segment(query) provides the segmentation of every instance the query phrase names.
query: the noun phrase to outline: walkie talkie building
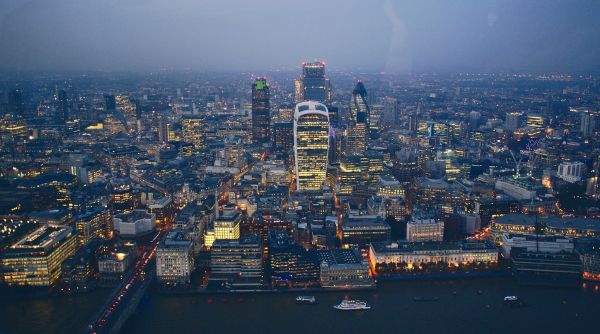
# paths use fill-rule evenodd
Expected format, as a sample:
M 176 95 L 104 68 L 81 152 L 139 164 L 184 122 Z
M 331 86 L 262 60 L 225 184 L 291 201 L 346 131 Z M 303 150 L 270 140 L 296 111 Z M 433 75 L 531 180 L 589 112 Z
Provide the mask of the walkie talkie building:
M 329 122 L 328 111 L 325 105 L 314 101 L 298 103 L 295 108 L 294 119 L 294 148 L 295 160 L 296 182 L 298 190 L 319 190 L 325 178 L 327 169 L 329 141 Z

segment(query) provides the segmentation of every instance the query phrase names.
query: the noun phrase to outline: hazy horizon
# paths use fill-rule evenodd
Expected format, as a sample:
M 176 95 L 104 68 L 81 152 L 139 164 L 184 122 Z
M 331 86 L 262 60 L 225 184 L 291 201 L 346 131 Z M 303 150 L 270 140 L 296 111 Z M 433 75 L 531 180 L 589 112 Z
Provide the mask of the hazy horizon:
M 302 61 L 323 60 L 333 69 L 407 74 L 432 71 L 523 72 L 598 72 L 600 55 L 600 1 L 395 1 L 391 0 L 351 1 L 334 0 L 323 3 L 312 0 L 291 3 L 273 0 L 242 1 L 142 0 L 31 0 L 4 0 L 0 5 L 0 71 L 150 71 L 159 69 L 217 71 L 260 71 L 297 69 Z

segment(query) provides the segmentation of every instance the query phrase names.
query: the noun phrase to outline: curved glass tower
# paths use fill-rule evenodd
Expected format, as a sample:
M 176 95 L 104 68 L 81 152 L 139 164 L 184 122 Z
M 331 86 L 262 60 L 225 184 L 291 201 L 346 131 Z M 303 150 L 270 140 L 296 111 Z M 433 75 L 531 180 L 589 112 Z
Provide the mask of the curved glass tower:
M 350 108 L 350 119 L 347 137 L 347 145 L 346 154 L 362 154 L 366 149 L 366 144 L 367 136 L 369 133 L 370 109 L 367 100 L 367 93 L 363 84 L 359 81 L 352 93 L 352 96 Z
M 327 169 L 329 142 L 329 120 L 328 111 L 325 105 L 314 101 L 298 103 L 295 108 L 294 119 L 294 149 L 295 159 L 296 181 L 298 190 L 319 190 L 325 178 Z

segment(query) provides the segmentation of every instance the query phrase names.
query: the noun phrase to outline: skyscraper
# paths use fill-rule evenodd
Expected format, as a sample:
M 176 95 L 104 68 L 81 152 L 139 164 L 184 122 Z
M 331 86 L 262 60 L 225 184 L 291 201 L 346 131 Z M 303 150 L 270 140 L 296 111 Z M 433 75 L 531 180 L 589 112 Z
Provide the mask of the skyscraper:
M 60 90 L 57 97 L 58 99 L 58 111 L 58 116 L 60 119 L 61 124 L 65 124 L 68 121 L 69 117 L 69 106 L 68 99 L 66 91 L 62 90 Z
M 18 89 L 14 89 L 16 90 L 9 91 L 7 95 L 8 113 L 14 115 L 18 115 L 23 116 L 24 112 L 24 104 L 22 91 Z
M 350 119 L 348 123 L 346 154 L 362 154 L 366 149 L 366 142 L 369 131 L 370 109 L 367 100 L 367 93 L 363 84 L 359 81 L 356 85 L 352 93 L 350 109 Z
M 329 122 L 328 111 L 325 105 L 312 101 L 296 104 L 294 119 L 294 141 L 295 163 L 297 190 L 319 190 L 325 178 L 327 169 L 329 142 Z
M 116 110 L 116 99 L 114 95 L 104 95 L 105 105 L 105 110 L 107 111 L 111 111 Z
M 596 125 L 596 115 L 586 110 L 586 111 L 582 112 L 581 115 L 580 129 L 583 136 L 584 137 L 590 137 L 593 133 L 595 129 Z
M 506 114 L 505 125 L 505 129 L 509 131 L 513 131 L 517 130 L 520 126 L 521 120 L 521 118 L 523 114 L 519 112 L 511 112 Z
M 321 62 L 313 62 L 311 63 L 304 63 L 301 83 L 302 99 L 304 101 L 315 101 L 327 104 L 331 101 L 331 92 L 329 79 L 326 78 L 325 73 L 325 64 Z M 295 86 L 297 86 L 296 82 Z
M 203 124 L 202 120 L 199 116 L 187 115 L 182 119 L 183 137 L 183 141 L 193 145 L 194 150 L 198 150 L 202 149 L 204 144 L 203 135 Z
M 252 84 L 252 137 L 255 142 L 268 142 L 270 137 L 270 115 L 269 88 L 264 78 L 259 78 Z

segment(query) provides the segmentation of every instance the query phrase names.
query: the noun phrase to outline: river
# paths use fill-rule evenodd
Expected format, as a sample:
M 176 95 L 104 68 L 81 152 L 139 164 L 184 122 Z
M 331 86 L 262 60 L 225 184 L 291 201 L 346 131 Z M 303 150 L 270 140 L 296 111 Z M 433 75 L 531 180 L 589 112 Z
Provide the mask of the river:
M 150 292 L 145 295 L 137 311 L 122 328 L 122 333 L 371 333 L 536 333 L 540 332 L 549 333 L 595 332 L 599 329 L 600 294 L 592 283 L 585 288 L 571 289 L 519 286 L 509 277 L 501 278 L 383 282 L 377 290 L 357 292 L 326 292 L 312 293 L 319 301 L 319 305 L 297 305 L 294 300 L 297 294 L 289 293 L 198 295 L 167 295 Z M 4 333 L 70 333 L 84 327 L 95 305 L 102 302 L 102 291 L 83 295 L 52 298 L 34 298 L 27 300 L 0 301 L 0 326 Z M 372 310 L 345 312 L 335 310 L 331 307 L 343 298 L 365 300 L 372 306 Z M 523 308 L 510 308 L 501 301 L 505 295 L 517 295 L 530 305 Z M 440 297 L 438 302 L 413 302 L 415 296 Z

